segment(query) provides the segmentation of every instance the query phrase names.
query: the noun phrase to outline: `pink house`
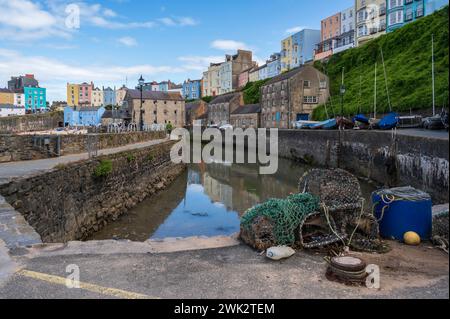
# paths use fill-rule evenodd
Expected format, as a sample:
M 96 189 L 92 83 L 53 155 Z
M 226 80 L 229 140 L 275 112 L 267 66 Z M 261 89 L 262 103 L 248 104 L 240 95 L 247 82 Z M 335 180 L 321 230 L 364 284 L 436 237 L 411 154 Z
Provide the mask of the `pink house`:
M 239 88 L 243 88 L 249 81 L 249 73 L 250 69 L 248 69 L 239 74 L 238 79 L 238 86 Z
M 80 84 L 79 87 L 79 105 L 91 105 L 92 103 L 92 92 L 94 88 L 94 85 L 92 81 L 90 84 L 83 82 L 85 83 Z

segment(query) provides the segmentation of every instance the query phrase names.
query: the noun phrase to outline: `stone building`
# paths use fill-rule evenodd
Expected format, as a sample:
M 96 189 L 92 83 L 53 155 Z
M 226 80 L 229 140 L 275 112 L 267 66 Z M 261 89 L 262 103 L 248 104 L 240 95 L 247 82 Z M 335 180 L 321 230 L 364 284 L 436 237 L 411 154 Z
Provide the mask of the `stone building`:
M 255 66 L 257 63 L 252 60 L 253 56 L 251 51 L 242 50 L 238 50 L 236 55 L 225 55 L 225 61 L 221 63 L 212 63 L 206 72 L 203 73 L 203 96 L 216 96 L 236 91 L 239 87 L 239 76 L 243 71 Z
M 125 99 L 127 103 L 131 117 L 131 121 L 139 125 L 141 124 L 145 125 L 160 124 L 166 125 L 170 123 L 175 127 L 183 127 L 185 124 L 185 102 L 181 94 L 177 93 L 155 91 L 157 92 L 145 91 L 142 92 L 142 110 L 141 107 L 141 91 L 129 89 L 126 94 Z M 142 123 L 141 120 L 141 113 L 142 115 Z
M 213 124 L 222 125 L 230 123 L 230 114 L 242 105 L 244 104 L 243 99 L 243 94 L 239 92 L 237 93 L 230 93 L 219 96 L 214 99 L 209 103 L 208 108 L 208 123 Z
M 208 111 L 208 105 L 205 101 L 201 100 L 198 100 L 191 103 L 187 103 L 186 106 L 186 126 L 190 126 L 194 124 L 195 121 L 201 120 L 201 119 Z
M 120 89 L 116 90 L 116 103 L 118 106 L 122 106 L 123 102 L 125 98 L 126 93 L 128 89 L 124 84 Z
M 265 85 L 261 87 L 261 126 L 268 128 L 291 128 L 294 121 L 309 118 L 312 112 L 317 106 L 326 102 L 329 97 L 329 81 L 327 76 L 310 65 L 305 65 L 288 72 L 280 75 L 268 81 Z
M 256 129 L 260 127 L 260 121 L 261 109 L 260 104 L 252 104 L 250 105 L 245 105 L 240 107 L 233 112 L 230 116 L 230 124 L 235 128 L 241 128 L 243 129 L 252 128 Z

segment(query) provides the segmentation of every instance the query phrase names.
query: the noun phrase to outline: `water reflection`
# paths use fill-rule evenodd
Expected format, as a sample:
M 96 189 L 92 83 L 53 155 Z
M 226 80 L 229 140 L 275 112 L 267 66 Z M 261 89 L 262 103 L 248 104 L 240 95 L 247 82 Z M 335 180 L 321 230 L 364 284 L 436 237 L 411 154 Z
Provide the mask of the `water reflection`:
M 296 192 L 298 180 L 308 168 L 302 165 L 286 160 L 280 159 L 278 172 L 274 175 L 259 175 L 259 167 L 255 164 L 225 164 L 221 163 L 205 164 L 191 164 L 186 172 L 181 176 L 165 191 L 143 202 L 116 222 L 111 223 L 101 231 L 94 235 L 92 239 L 98 240 L 115 238 L 120 239 L 129 239 L 135 241 L 144 241 L 150 238 L 155 239 L 171 237 L 206 236 L 229 235 L 239 231 L 239 219 L 246 210 L 270 198 L 282 198 Z M 371 191 L 372 187 L 364 185 L 363 190 Z

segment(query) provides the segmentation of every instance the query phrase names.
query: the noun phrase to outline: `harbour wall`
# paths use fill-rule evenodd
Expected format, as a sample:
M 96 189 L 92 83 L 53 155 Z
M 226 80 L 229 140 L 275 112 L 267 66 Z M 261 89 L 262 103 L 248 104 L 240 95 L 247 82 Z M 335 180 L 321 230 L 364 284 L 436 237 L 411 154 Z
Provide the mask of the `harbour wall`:
M 101 229 L 111 221 L 115 220 L 146 198 L 163 190 L 178 176 L 185 170 L 185 164 L 173 164 L 170 158 L 170 150 L 174 142 L 165 142 L 150 147 L 104 156 L 90 160 L 59 167 L 49 172 L 39 174 L 33 177 L 15 180 L 9 183 L 0 185 L 0 195 L 4 197 L 5 203 L 21 214 L 27 222 L 40 236 L 43 242 L 54 243 L 86 239 L 93 233 Z M 11 213 L 11 209 L 5 210 L 5 218 L 14 217 Z

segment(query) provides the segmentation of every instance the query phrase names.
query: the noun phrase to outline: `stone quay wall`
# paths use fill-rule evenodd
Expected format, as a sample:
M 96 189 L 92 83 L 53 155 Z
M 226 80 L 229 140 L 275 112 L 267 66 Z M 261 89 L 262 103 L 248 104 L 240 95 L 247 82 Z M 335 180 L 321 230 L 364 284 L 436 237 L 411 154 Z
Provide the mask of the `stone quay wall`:
M 414 136 L 378 131 L 322 131 L 300 130 L 279 130 L 279 152 L 282 157 L 312 165 L 332 168 L 339 167 L 347 170 L 360 177 L 367 178 L 377 183 L 388 187 L 411 186 L 429 192 L 436 204 L 447 203 L 449 199 L 449 144 L 448 139 Z
M 101 157 L 86 161 L 59 167 L 50 172 L 45 173 L 29 178 L 17 180 L 0 186 L 0 193 L 13 208 L 19 212 L 41 237 L 43 242 L 52 243 L 86 239 L 92 234 L 131 209 L 146 198 L 164 189 L 186 169 L 184 164 L 173 164 L 170 158 L 170 150 L 174 142 L 165 142 L 150 147 Z
M 35 140 L 40 136 L 30 135 L 18 135 L 4 134 L 0 135 L 0 163 L 18 161 L 41 159 L 64 155 L 77 154 L 87 152 L 87 142 L 96 144 L 98 149 L 106 149 L 158 139 L 163 139 L 167 136 L 165 132 L 129 132 L 127 133 L 110 133 L 98 134 L 76 135 L 59 135 L 41 136 L 38 142 Z M 43 147 L 35 146 L 44 144 L 43 139 L 48 139 L 48 144 Z
M 0 134 L 11 134 L 23 132 L 29 132 L 50 130 L 55 128 L 62 124 L 63 124 L 64 118 L 63 112 L 52 112 L 48 113 L 30 115 L 18 116 L 4 117 L 0 118 Z

